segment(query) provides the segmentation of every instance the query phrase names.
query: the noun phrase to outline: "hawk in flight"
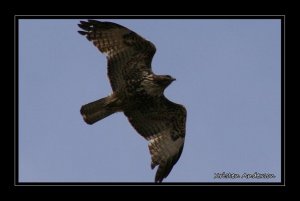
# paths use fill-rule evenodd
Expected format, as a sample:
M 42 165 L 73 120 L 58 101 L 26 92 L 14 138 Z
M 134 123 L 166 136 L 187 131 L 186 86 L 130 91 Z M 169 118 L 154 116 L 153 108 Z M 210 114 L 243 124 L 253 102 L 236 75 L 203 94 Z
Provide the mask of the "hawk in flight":
M 179 159 L 183 149 L 185 136 L 186 110 L 184 106 L 175 103 L 167 99 L 164 95 L 164 91 L 175 79 L 168 75 L 157 75 L 152 72 L 151 67 L 151 62 L 156 50 L 153 44 L 127 28 L 111 22 L 102 22 L 94 20 L 82 21 L 78 25 L 82 30 L 77 32 L 83 35 L 97 47 L 107 57 L 108 75 L 113 92 L 112 94 L 108 96 L 82 106 L 80 111 L 86 124 L 92 124 L 116 112 L 123 112 L 137 132 L 149 142 L 148 146 L 151 154 L 151 168 L 158 166 L 155 178 L 155 182 L 160 182 L 168 176 L 173 167 Z

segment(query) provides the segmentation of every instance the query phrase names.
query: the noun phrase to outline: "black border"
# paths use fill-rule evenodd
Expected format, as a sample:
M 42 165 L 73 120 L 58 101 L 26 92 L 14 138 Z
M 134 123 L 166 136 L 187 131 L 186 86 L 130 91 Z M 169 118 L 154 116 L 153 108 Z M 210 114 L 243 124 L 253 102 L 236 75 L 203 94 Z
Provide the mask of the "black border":
M 17 183 L 19 179 L 19 173 L 18 169 L 19 165 L 19 119 L 18 111 L 19 113 L 19 53 L 18 49 L 19 45 L 18 39 L 19 37 L 18 20 L 15 19 L 14 22 L 15 37 L 14 40 L 14 67 L 14 80 L 15 84 L 14 91 L 14 112 L 15 116 L 14 117 L 14 135 L 15 139 L 14 144 L 14 184 L 18 184 Z
M 180 186 L 193 187 L 203 186 L 201 187 L 222 186 L 228 187 L 243 186 L 286 186 L 285 151 L 285 96 L 285 40 L 286 20 L 285 15 L 230 15 L 189 15 L 179 16 L 171 15 L 167 16 L 163 15 L 139 15 L 115 16 L 107 15 L 103 16 L 95 15 L 85 15 L 79 16 L 71 15 L 67 16 L 59 15 L 52 16 L 48 15 L 14 15 L 14 62 L 14 111 L 14 171 L 13 186 L 17 187 L 24 186 L 40 186 L 63 187 L 67 186 L 72 187 L 76 186 L 95 187 L 100 186 L 104 188 L 109 187 L 129 187 L 148 186 L 152 187 L 156 186 L 169 186 L 176 187 Z M 98 19 L 96 18 L 107 19 L 280 19 L 281 21 L 281 182 L 208 182 L 171 183 L 165 182 L 160 184 L 152 183 L 126 183 L 128 182 L 116 183 L 80 182 L 19 182 L 19 173 L 18 169 L 19 165 L 19 158 L 18 154 L 19 150 L 19 126 L 18 116 L 19 106 L 19 61 L 18 43 L 19 33 L 19 19 Z

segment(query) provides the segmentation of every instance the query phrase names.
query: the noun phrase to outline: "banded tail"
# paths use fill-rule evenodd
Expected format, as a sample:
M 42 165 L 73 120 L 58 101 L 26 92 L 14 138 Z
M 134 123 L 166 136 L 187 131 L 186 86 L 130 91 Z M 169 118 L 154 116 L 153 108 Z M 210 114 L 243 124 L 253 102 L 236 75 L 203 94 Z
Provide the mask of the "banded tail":
M 121 110 L 121 108 L 118 103 L 118 98 L 112 95 L 100 99 L 82 106 L 80 112 L 83 117 L 84 121 L 88 124 L 93 124 L 98 121 L 99 121 L 116 112 L 122 111 Z

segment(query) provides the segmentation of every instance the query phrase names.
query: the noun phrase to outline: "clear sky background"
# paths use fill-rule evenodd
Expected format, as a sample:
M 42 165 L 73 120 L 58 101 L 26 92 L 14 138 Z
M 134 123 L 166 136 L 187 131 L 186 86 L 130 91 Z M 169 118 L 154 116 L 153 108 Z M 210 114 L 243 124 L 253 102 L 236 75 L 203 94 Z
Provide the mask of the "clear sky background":
M 170 100 L 185 105 L 188 111 L 185 144 L 182 156 L 164 182 L 279 182 L 281 178 L 280 135 L 281 137 L 280 90 L 280 20 L 195 20 L 104 20 L 115 22 L 127 27 L 154 43 L 157 49 L 152 63 L 153 71 L 157 74 L 169 74 L 177 79 L 164 92 Z M 146 141 L 132 128 L 125 116 L 120 112 L 92 125 L 85 124 L 79 112 L 82 105 L 108 95 L 112 91 L 107 78 L 106 58 L 84 37 L 77 33 L 79 20 L 24 20 L 19 20 L 19 181 L 24 182 L 153 182 L 156 169 L 151 171 L 150 164 L 151 160 Z M 275 179 L 214 179 L 214 173 L 270 173 L 275 175 Z

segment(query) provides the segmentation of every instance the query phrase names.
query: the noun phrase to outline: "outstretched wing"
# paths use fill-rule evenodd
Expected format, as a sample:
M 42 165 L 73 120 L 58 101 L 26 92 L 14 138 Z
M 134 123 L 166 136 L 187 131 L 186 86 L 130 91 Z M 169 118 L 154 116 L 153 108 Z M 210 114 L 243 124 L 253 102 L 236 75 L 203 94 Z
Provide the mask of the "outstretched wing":
M 86 36 L 88 40 L 93 42 L 93 43 L 101 52 L 106 54 L 108 62 L 108 75 L 113 91 L 120 89 L 124 89 L 130 80 L 136 80 L 141 79 L 142 76 L 151 72 L 151 62 L 156 50 L 155 46 L 151 42 L 146 40 L 134 32 L 120 25 L 110 22 L 102 22 L 94 20 L 90 20 L 86 21 L 82 21 L 78 26 L 85 31 L 77 31 L 81 34 Z
M 162 182 L 163 179 L 167 177 L 179 158 L 183 150 L 185 134 L 186 114 L 186 109 L 181 105 L 171 102 L 167 98 L 163 97 L 146 101 L 141 104 L 136 106 L 135 109 L 124 112 L 132 125 L 137 131 L 140 134 L 149 141 L 149 148 L 152 160 L 151 167 L 152 169 L 158 165 L 158 169 L 155 178 L 155 182 Z

